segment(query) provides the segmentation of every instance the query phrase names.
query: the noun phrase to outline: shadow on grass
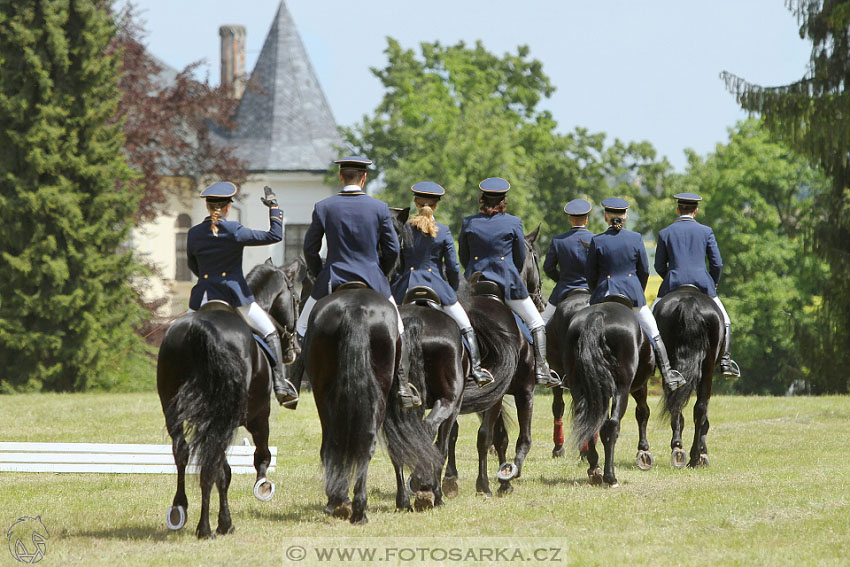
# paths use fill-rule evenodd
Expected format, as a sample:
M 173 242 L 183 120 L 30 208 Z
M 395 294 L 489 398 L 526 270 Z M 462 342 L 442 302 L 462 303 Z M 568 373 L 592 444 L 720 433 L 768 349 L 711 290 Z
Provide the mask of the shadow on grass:
M 140 525 L 135 525 L 131 526 L 122 526 L 106 528 L 102 530 L 88 530 L 78 531 L 70 530 L 66 533 L 66 537 L 72 537 L 93 538 L 132 541 L 166 541 L 170 533 L 164 526 Z

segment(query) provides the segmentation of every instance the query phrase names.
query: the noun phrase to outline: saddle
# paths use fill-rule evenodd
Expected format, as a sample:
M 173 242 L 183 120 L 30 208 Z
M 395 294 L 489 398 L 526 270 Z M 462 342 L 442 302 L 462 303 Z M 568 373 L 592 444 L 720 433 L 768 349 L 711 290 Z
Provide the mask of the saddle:
M 502 286 L 496 282 L 480 279 L 480 273 L 475 273 L 471 279 L 470 277 L 471 291 L 471 295 L 476 296 L 489 297 L 504 302 L 505 293 L 503 286 Z
M 355 280 L 343 283 L 337 286 L 333 291 L 334 292 L 346 290 L 363 289 L 370 289 L 368 285 L 364 282 Z
M 620 294 L 610 294 L 602 299 L 600 303 L 618 303 L 624 305 L 630 309 L 634 308 L 633 302 L 628 298 L 624 295 Z
M 406 293 L 402 301 L 402 304 L 414 304 L 424 306 L 440 306 L 441 302 L 439 297 L 433 289 L 427 286 L 412 286 Z
M 564 296 L 564 299 L 577 295 L 590 295 L 590 290 L 585 288 L 579 288 L 571 290 Z

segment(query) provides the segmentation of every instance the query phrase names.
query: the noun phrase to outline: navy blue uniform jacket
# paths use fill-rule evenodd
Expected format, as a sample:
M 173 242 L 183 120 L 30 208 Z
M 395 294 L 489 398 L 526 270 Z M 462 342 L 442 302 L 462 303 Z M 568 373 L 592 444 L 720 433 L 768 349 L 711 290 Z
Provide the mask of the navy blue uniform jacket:
M 716 296 L 716 287 L 722 271 L 722 258 L 712 229 L 699 223 L 691 217 L 681 217 L 670 225 L 660 231 L 656 251 L 654 267 L 663 280 L 657 296 L 662 297 L 667 293 L 685 284 L 695 285 L 702 291 L 712 297 Z M 706 258 L 708 258 L 708 271 L 706 267 Z
M 399 243 L 392 223 L 388 205 L 361 192 L 351 193 L 340 193 L 316 203 L 310 225 L 305 235 L 304 248 L 305 260 L 309 271 L 316 279 L 311 295 L 316 300 L 321 299 L 340 284 L 351 281 L 362 281 L 374 290 L 389 298 L 391 293 L 386 275 L 395 263 L 399 253 Z M 319 255 L 324 235 L 327 241 L 327 256 L 324 266 Z
M 648 260 L 644 244 L 639 233 L 623 229 L 619 231 L 610 227 L 607 231 L 592 238 L 587 259 L 587 280 L 591 290 L 590 304 L 598 303 L 608 294 L 621 294 L 629 298 L 636 307 L 647 305 L 644 293 L 649 274 Z
M 460 267 L 457 260 L 452 236 L 448 226 L 437 223 L 438 232 L 435 238 L 423 233 L 419 229 L 413 228 L 413 239 L 412 246 L 402 249 L 402 264 L 400 274 L 392 286 L 394 298 L 400 305 L 407 290 L 414 286 L 424 285 L 433 289 L 438 295 L 443 305 L 450 305 L 457 302 L 456 290 L 458 289 L 460 280 Z
M 248 229 L 237 222 L 223 219 L 218 222 L 218 236 L 212 233 L 210 216 L 189 230 L 187 238 L 187 252 L 189 269 L 199 278 L 190 295 L 189 307 L 194 310 L 199 309 L 205 292 L 208 300 L 223 300 L 235 307 L 247 305 L 254 301 L 254 297 L 245 280 L 242 267 L 244 247 L 273 244 L 282 240 L 282 209 L 270 209 L 270 229 L 266 231 Z
M 461 264 L 465 266 L 465 275 L 468 280 L 475 272 L 481 271 L 484 279 L 496 282 L 503 286 L 506 299 L 526 299 L 529 294 L 520 274 L 525 261 L 526 252 L 522 222 L 519 218 L 505 213 L 497 213 L 489 217 L 480 213 L 464 219 L 459 239 L 459 255 Z
M 585 227 L 574 227 L 569 231 L 553 238 L 543 264 L 544 273 L 551 279 L 557 282 L 549 298 L 548 302 L 556 306 L 569 291 L 576 289 L 589 289 L 587 282 L 586 272 L 587 254 L 588 250 L 582 242 L 589 243 L 594 235 Z

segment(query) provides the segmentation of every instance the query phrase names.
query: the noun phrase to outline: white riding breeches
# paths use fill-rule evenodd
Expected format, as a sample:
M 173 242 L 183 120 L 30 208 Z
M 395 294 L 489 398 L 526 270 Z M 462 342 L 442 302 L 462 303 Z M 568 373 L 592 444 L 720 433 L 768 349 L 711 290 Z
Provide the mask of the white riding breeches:
M 263 338 L 277 330 L 266 311 L 261 308 L 257 302 L 253 302 L 248 305 L 240 306 L 236 308 L 240 313 L 250 328 L 259 334 Z M 206 292 L 201 301 L 201 307 L 208 302 Z M 188 312 L 195 312 L 189 308 Z
M 719 297 L 720 296 L 716 296 L 712 298 L 715 303 L 721 311 L 724 320 L 724 324 L 727 328 L 731 326 L 731 321 L 727 312 L 724 306 Z
M 545 322 L 538 311 L 533 301 L 529 296 L 520 300 L 506 299 L 505 302 L 510 308 L 515 313 L 523 320 L 531 332 L 538 328 L 545 326 Z
M 633 311 L 638 318 L 645 326 L 653 339 L 660 335 L 656 321 L 648 305 L 646 305 L 639 307 L 633 307 Z
M 548 302 L 544 310 L 541 315 L 543 320 L 547 325 L 556 312 L 557 306 L 549 302 Z
M 310 314 L 312 310 L 317 302 L 317 300 L 310 296 L 305 303 L 296 324 L 296 333 L 303 338 L 306 334 Z M 400 334 L 404 333 L 404 326 L 394 298 L 391 295 L 388 299 L 393 305 L 396 311 L 398 328 Z
M 451 317 L 457 324 L 461 331 L 471 328 L 471 323 L 465 310 L 458 301 L 450 305 L 445 305 L 439 306 L 439 309 Z

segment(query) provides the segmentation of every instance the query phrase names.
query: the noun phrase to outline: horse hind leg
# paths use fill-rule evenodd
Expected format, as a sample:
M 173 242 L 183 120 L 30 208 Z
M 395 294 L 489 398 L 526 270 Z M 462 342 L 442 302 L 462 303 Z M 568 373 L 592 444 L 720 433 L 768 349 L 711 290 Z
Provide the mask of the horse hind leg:
M 628 396 L 628 388 L 620 388 L 613 398 L 610 417 L 603 424 L 600 430 L 600 438 L 603 444 L 605 452 L 605 458 L 603 478 L 605 485 L 611 488 L 618 488 L 619 484 L 615 476 L 614 469 L 614 459 L 615 447 L 619 434 L 621 420 L 625 412 Z
M 196 530 L 196 534 L 199 539 L 214 539 L 215 535 L 211 529 L 209 520 L 210 504 L 210 500 L 212 487 L 215 482 L 214 473 L 208 470 L 202 469 L 200 473 L 200 481 L 202 497 L 202 502 L 199 522 Z
M 276 489 L 275 484 L 266 477 L 268 468 L 271 462 L 271 454 L 268 446 L 269 430 L 268 419 L 269 413 L 266 411 L 250 420 L 245 426 L 251 434 L 255 445 L 255 451 L 253 460 L 256 473 L 255 484 L 253 490 L 254 495 L 259 501 L 268 502 L 273 498 Z
M 709 466 L 709 461 L 706 443 L 706 437 L 709 429 L 708 408 L 708 397 L 701 388 L 696 402 L 694 406 L 694 438 L 690 453 L 690 460 L 687 467 L 692 467 Z
M 366 515 L 367 503 L 367 495 L 366 484 L 370 460 L 374 452 L 376 439 L 373 437 L 371 447 L 366 454 L 362 455 L 356 466 L 354 476 L 355 480 L 354 487 L 354 495 L 352 503 L 352 513 L 350 519 L 351 524 L 362 525 L 368 523 L 368 519 Z
M 172 506 L 167 510 L 166 519 L 167 526 L 171 530 L 177 530 L 182 529 L 185 525 L 187 518 L 188 501 L 185 490 L 185 473 L 189 458 L 189 447 L 184 435 L 182 428 L 182 424 L 172 427 L 173 424 L 169 424 L 168 429 L 172 437 L 172 450 L 177 471 L 177 487 L 175 495 L 172 502 Z
M 219 478 L 216 482 L 219 494 L 219 504 L 218 525 L 216 531 L 217 534 L 224 535 L 230 534 L 234 532 L 229 506 L 228 497 L 228 490 L 231 482 L 232 474 L 230 466 L 224 458 Z
M 442 491 L 446 497 L 453 498 L 459 494 L 458 473 L 456 466 L 455 453 L 458 434 L 458 424 L 456 418 L 451 425 L 448 435 L 447 444 L 446 463 L 442 487 Z
M 636 463 L 639 469 L 646 471 L 654 467 L 655 461 L 650 449 L 646 433 L 648 421 L 650 416 L 650 410 L 647 401 L 647 388 L 645 384 L 643 387 L 635 391 L 632 395 L 636 403 L 635 415 L 638 426 L 639 435 L 638 450 L 636 458 Z
M 563 417 L 565 409 L 565 403 L 563 399 L 563 388 L 557 387 L 552 389 L 553 395 L 552 409 L 553 417 L 553 443 L 552 458 L 559 458 L 565 456 L 563 422 Z

